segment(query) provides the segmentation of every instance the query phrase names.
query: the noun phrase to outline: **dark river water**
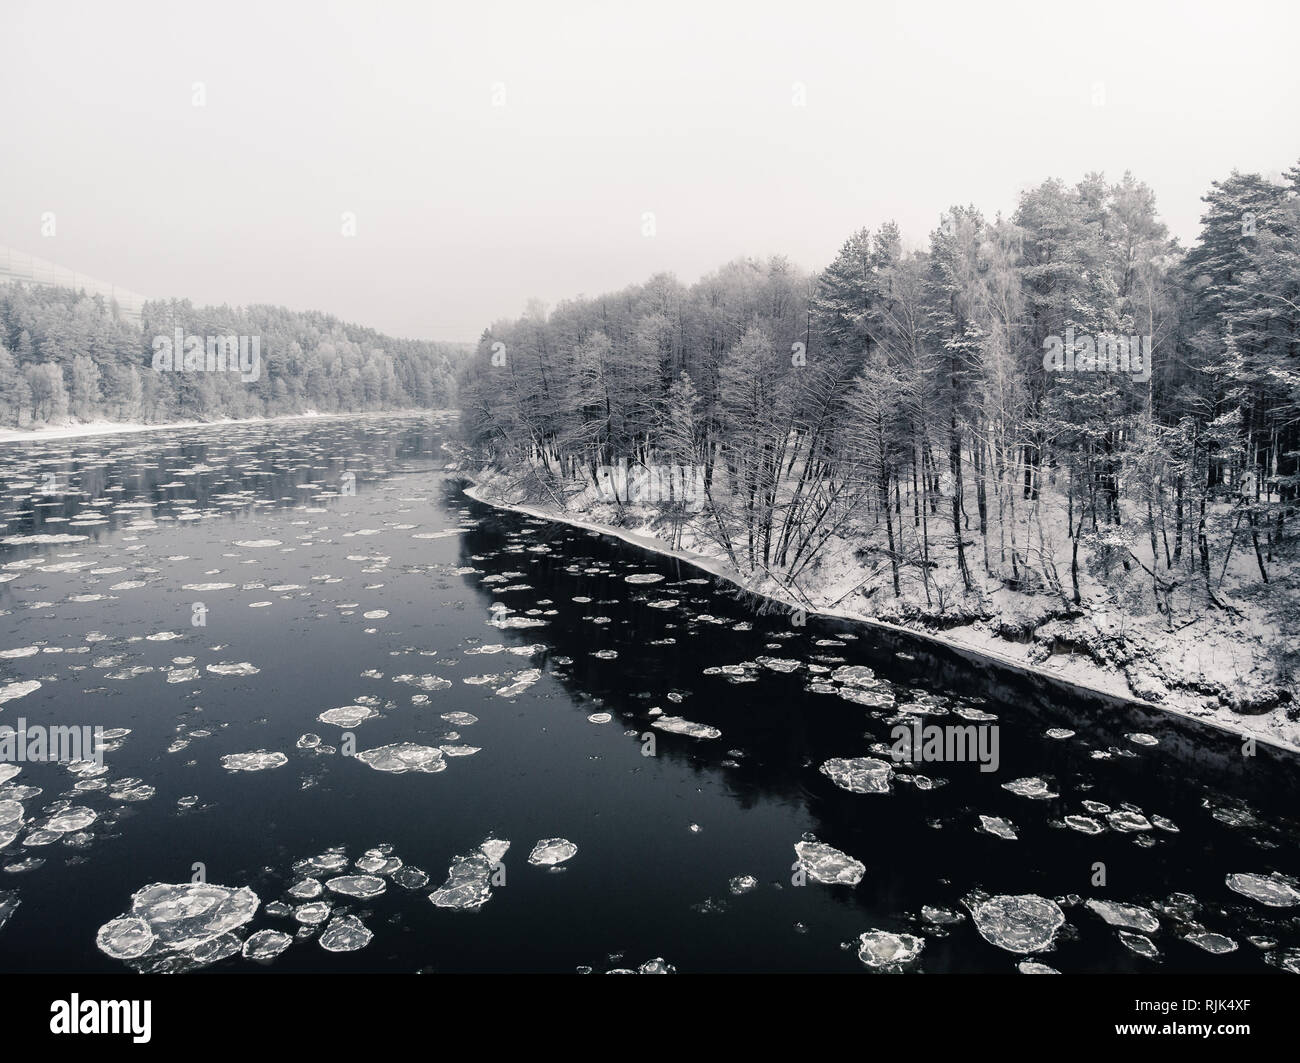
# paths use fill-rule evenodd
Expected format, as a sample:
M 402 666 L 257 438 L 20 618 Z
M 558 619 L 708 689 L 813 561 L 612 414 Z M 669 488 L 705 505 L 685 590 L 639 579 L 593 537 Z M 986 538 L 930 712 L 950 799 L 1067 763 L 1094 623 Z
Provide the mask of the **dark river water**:
M 447 420 L 374 416 L 0 445 L 0 726 L 104 728 L 102 762 L 0 757 L 0 971 L 614 971 L 870 971 L 964 972 L 1034 970 L 1275 972 L 1300 965 L 1295 758 L 1262 747 L 1250 758 L 1231 737 L 1015 678 L 883 633 L 779 612 L 760 617 L 697 570 L 594 534 L 490 508 L 468 499 L 442 448 Z M 897 726 L 915 722 L 996 735 L 996 771 L 968 760 L 891 757 Z

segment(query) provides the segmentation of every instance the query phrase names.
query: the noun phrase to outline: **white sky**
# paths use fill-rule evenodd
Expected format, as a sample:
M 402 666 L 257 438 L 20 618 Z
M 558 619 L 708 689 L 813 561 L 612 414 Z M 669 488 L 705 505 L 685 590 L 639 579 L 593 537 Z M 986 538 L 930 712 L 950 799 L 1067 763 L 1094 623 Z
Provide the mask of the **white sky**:
M 4 0 L 0 13 L 0 242 L 151 296 L 187 296 L 200 303 L 272 303 L 324 311 L 401 336 L 472 341 L 492 319 L 518 314 L 532 295 L 547 302 L 614 289 L 668 269 L 688 283 L 737 255 L 783 253 L 810 270 L 825 265 L 851 231 L 895 217 L 909 242 L 921 243 L 950 203 L 973 203 L 990 215 L 1013 210 L 1019 190 L 1052 175 L 1073 182 L 1092 169 L 1117 179 L 1128 168 L 1154 188 L 1163 217 L 1185 244 L 1194 237 L 1207 185 L 1235 168 L 1274 175 L 1300 160 L 1300 5 L 1293 0 L 1220 2 L 904 2 L 635 2 L 261 2 L 178 3 Z M 339 235 L 343 211 L 357 214 L 356 238 Z M 56 213 L 57 235 L 40 235 L 44 211 Z M 193 82 L 205 82 L 207 106 L 191 105 Z M 642 236 L 642 212 L 655 212 L 656 236 Z M 792 106 L 793 83 L 806 85 L 806 107 Z M 493 83 L 505 84 L 505 107 L 493 107 Z M 1092 103 L 1096 82 L 1104 83 L 1104 105 Z

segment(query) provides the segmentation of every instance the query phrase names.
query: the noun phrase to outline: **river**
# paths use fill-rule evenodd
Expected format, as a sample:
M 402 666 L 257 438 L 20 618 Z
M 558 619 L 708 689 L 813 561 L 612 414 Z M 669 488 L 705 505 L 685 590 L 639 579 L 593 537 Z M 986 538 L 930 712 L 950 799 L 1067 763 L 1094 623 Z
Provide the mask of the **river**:
M 11 972 L 164 970 L 279 971 L 989 971 L 1273 971 L 1300 966 L 1296 757 L 1263 747 L 1244 757 L 1239 738 L 998 670 L 897 636 L 779 611 L 761 616 L 692 567 L 584 530 L 492 508 L 468 498 L 443 449 L 451 418 L 377 415 L 0 445 L 0 727 L 101 729 L 102 754 L 63 764 L 13 747 L 0 761 L 0 969 Z M 894 757 L 901 733 L 978 734 L 983 757 Z M 1013 909 L 1048 941 L 1016 950 L 1004 917 Z M 1002 897 L 1042 898 L 1043 909 L 998 907 Z

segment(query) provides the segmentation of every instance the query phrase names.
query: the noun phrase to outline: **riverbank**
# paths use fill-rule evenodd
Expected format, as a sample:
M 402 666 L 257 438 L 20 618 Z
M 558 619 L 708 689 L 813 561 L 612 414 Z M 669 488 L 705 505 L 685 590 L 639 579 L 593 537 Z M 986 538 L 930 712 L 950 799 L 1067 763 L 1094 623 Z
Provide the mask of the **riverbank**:
M 950 647 L 1006 667 L 1078 689 L 1098 693 L 1300 753 L 1300 719 L 1290 718 L 1294 703 L 1284 700 L 1273 708 L 1248 714 L 1234 710 L 1232 698 L 1249 690 L 1258 698 L 1268 697 L 1275 680 L 1266 670 L 1252 680 L 1241 672 L 1253 666 L 1265 641 L 1256 617 L 1234 626 L 1228 618 L 1202 624 L 1195 633 L 1163 631 L 1143 619 L 1107 611 L 1098 616 L 1075 616 L 1068 622 L 1041 613 L 1041 605 L 1023 595 L 1002 597 L 999 616 L 939 627 L 917 618 L 891 618 L 840 606 L 848 557 L 841 557 L 824 585 L 801 587 L 805 600 L 798 599 L 773 578 L 749 579 L 721 556 L 701 549 L 698 541 L 676 547 L 658 536 L 648 506 L 636 525 L 626 519 L 636 507 L 622 506 L 623 527 L 602 520 L 599 506 L 565 509 L 525 497 L 509 477 L 496 472 L 462 473 L 472 483 L 465 493 L 485 504 L 615 537 L 632 545 L 691 564 L 746 591 L 808 613 L 883 628 Z M 1096 657 L 1099 647 L 1117 642 L 1122 645 L 1123 665 L 1113 667 Z M 1086 647 L 1092 652 L 1052 652 L 1044 648 L 1059 643 Z M 1038 609 L 1040 623 L 1026 620 Z

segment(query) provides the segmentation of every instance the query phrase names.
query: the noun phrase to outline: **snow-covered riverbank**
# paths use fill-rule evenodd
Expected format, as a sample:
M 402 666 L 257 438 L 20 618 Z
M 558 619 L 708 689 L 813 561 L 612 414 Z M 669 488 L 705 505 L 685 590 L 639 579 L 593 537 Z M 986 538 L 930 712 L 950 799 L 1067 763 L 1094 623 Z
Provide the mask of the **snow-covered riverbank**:
M 889 619 L 841 606 L 842 572 L 833 579 L 833 588 L 803 586 L 807 600 L 799 600 L 774 578 L 748 579 L 705 543 L 692 540 L 675 547 L 656 535 L 650 511 L 640 525 L 602 523 L 598 505 L 566 510 L 523 497 L 507 476 L 491 473 L 463 474 L 474 483 L 465 493 L 487 504 L 609 535 L 646 550 L 679 559 L 750 592 L 809 613 L 881 627 L 948 646 L 1065 685 L 1120 698 L 1300 753 L 1300 720 L 1290 718 L 1288 702 L 1251 715 L 1235 711 L 1228 699 L 1250 683 L 1241 672 L 1258 659 L 1259 643 L 1274 632 L 1259 632 L 1257 623 L 1234 624 L 1230 618 L 1206 618 L 1196 631 L 1168 632 L 1137 617 L 1110 612 L 1063 621 L 1042 614 L 1043 604 L 1024 595 L 1002 596 L 998 602 L 1004 612 L 992 618 L 938 627 L 918 619 Z M 1098 644 L 1120 642 L 1125 658 L 1123 667 L 1111 667 L 1097 659 Z M 1093 652 L 1045 653 L 1044 641 L 1085 645 L 1093 639 Z M 1008 638 L 1002 632 L 1021 633 L 1037 609 L 1039 617 L 1028 623 L 1030 638 Z M 1254 684 L 1265 690 L 1273 677 L 1257 676 Z M 852 558 L 839 558 L 839 568 L 852 564 Z M 624 516 L 636 508 L 624 506 Z

